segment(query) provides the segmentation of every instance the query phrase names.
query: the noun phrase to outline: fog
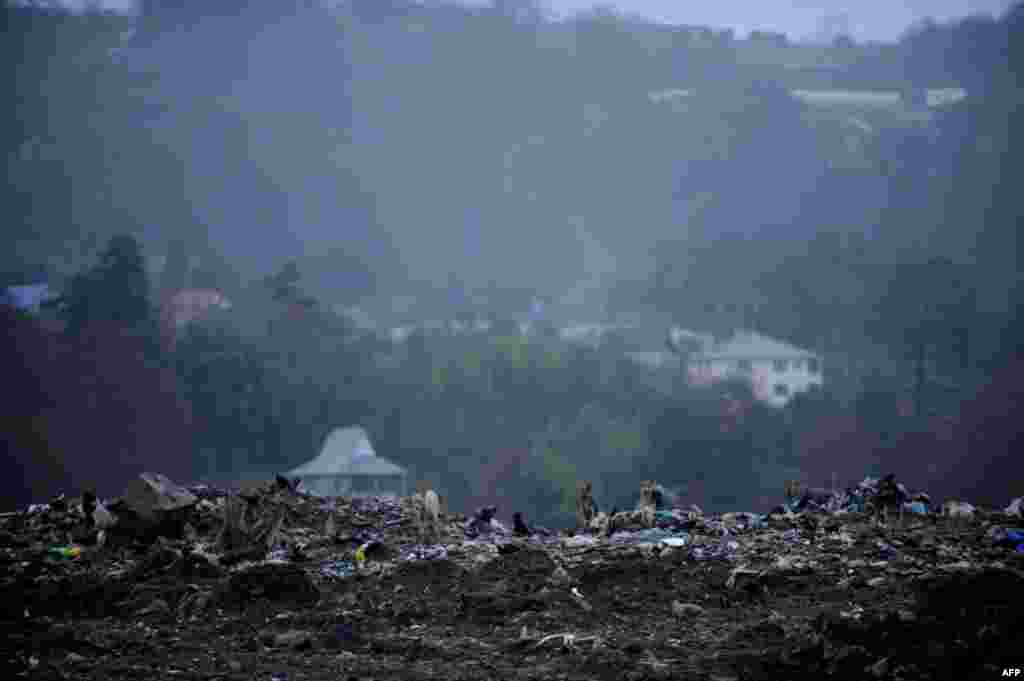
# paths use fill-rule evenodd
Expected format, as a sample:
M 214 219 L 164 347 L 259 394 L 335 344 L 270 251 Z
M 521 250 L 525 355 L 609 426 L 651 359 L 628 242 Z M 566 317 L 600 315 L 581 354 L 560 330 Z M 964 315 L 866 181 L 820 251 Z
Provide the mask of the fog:
M 480 3 L 377 1 L 226 3 L 147 0 L 133 13 L 5 3 L 4 72 L 17 104 L 5 114 L 3 286 L 47 283 L 55 299 L 41 307 L 7 305 L 5 430 L 10 469 L 2 499 L 8 507 L 97 484 L 110 495 L 141 470 L 226 481 L 287 470 L 312 458 L 332 429 L 358 423 L 369 430 L 378 453 L 442 490 L 461 509 L 488 502 L 556 524 L 566 520 L 576 479 L 590 479 L 608 503 L 632 504 L 640 481 L 655 477 L 694 503 L 717 509 L 773 504 L 787 478 L 848 484 L 890 471 L 934 493 L 1004 504 L 1021 474 L 1009 455 L 1014 445 L 1021 301 L 1016 224 L 1024 204 L 1009 179 L 1019 168 L 1020 5 L 1001 14 L 923 23 L 918 12 L 864 8 L 888 43 L 794 26 L 788 38 L 762 14 L 676 16 L 655 8 L 567 10 L 526 0 Z M 490 323 L 478 333 L 425 330 L 396 342 L 394 327 L 452 321 Z M 589 345 L 568 341 L 572 324 L 632 325 Z M 228 303 L 204 304 L 180 320 L 181 291 L 218 292 Z M 708 335 L 710 345 L 679 346 L 679 330 Z M 711 381 L 697 375 L 716 361 L 736 363 Z

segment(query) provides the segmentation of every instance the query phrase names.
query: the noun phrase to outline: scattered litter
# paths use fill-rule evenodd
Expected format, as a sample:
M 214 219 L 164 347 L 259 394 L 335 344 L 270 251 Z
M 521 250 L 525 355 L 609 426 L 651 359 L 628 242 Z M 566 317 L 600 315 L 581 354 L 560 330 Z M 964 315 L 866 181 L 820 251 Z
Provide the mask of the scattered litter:
M 541 648 L 553 642 L 557 642 L 559 646 L 571 650 L 575 650 L 576 646 L 585 643 L 589 643 L 594 647 L 599 646 L 600 638 L 596 636 L 580 636 L 570 633 L 560 633 L 546 636 L 535 642 L 533 648 Z
M 574 598 L 576 603 L 585 610 L 589 612 L 593 610 L 593 606 L 589 603 L 580 591 L 575 587 L 573 587 L 570 592 Z
M 966 502 L 952 500 L 947 502 L 942 506 L 943 515 L 953 518 L 970 518 L 974 516 L 976 510 L 974 506 Z
M 279 653 L 329 648 L 345 670 L 359 670 L 360 678 L 385 678 L 385 665 L 413 658 L 434 676 L 456 664 L 462 651 L 490 665 L 479 673 L 502 679 L 523 664 L 523 654 L 504 659 L 492 642 L 505 624 L 512 633 L 508 644 L 543 659 L 555 676 L 564 675 L 575 658 L 603 645 L 660 669 L 659 678 L 685 678 L 698 663 L 717 670 L 709 678 L 796 678 L 802 668 L 822 679 L 911 678 L 922 681 L 944 678 L 940 663 L 961 645 L 1000 646 L 1016 612 L 1004 596 L 1024 589 L 1010 564 L 1024 551 L 1024 533 L 1016 519 L 1021 503 L 994 514 L 959 501 L 941 506 L 945 513 L 965 520 L 955 532 L 934 515 L 931 500 L 883 477 L 825 497 L 816 492 L 770 516 L 744 512 L 705 516 L 701 509 L 657 508 L 651 528 L 637 511 L 605 514 L 612 533 L 545 534 L 516 516 L 513 533 L 495 519 L 493 506 L 470 517 L 442 514 L 444 543 L 426 543 L 418 537 L 411 499 L 380 497 L 324 499 L 272 482 L 236 494 L 210 486 L 177 487 L 196 500 L 174 493 L 167 514 L 183 512 L 192 531 L 176 538 L 162 533 L 98 548 L 71 533 L 92 518 L 92 533 L 100 532 L 98 508 L 110 509 L 112 539 L 132 512 L 124 502 L 60 497 L 3 519 L 0 546 L 8 610 L 25 615 L 11 632 L 17 665 L 89 676 L 110 675 L 115 660 L 133 659 L 131 675 L 187 674 L 189 654 L 214 630 L 235 648 L 211 673 L 240 674 L 271 646 Z M 859 511 L 881 508 L 888 492 L 916 522 L 884 529 Z M 255 552 L 243 542 L 238 555 L 218 541 L 231 509 L 247 542 L 258 539 Z M 713 654 L 742 649 L 758 650 L 758 670 L 743 669 L 740 658 Z M 170 488 L 160 476 L 135 484 L 141 492 Z M 284 673 L 265 668 L 252 677 L 288 681 Z M 254 627 L 226 625 L 243 614 Z M 900 638 L 910 623 L 916 631 L 911 639 Z
M 62 547 L 54 547 L 49 550 L 48 554 L 58 557 L 68 559 L 74 559 L 80 557 L 82 553 L 82 548 L 79 546 L 64 546 Z
M 682 536 L 662 538 L 661 543 L 667 546 L 678 548 L 686 546 L 688 542 L 688 535 L 682 535 Z
M 428 560 L 441 560 L 449 558 L 447 548 L 443 545 L 412 545 L 403 548 L 400 552 L 400 558 L 405 561 Z
M 320 574 L 325 577 L 337 579 L 344 579 L 355 575 L 355 566 L 352 561 L 342 560 L 332 560 L 324 562 L 320 566 Z
M 651 528 L 637 531 L 623 531 L 617 532 L 611 536 L 610 541 L 613 544 L 621 545 L 625 544 L 632 545 L 648 543 L 657 543 L 674 536 L 673 533 L 667 530 L 658 528 Z
M 909 512 L 918 515 L 928 515 L 928 508 L 924 501 L 915 501 L 904 504 L 904 509 Z
M 691 618 L 704 615 L 706 611 L 703 607 L 692 603 L 683 603 L 679 601 L 673 601 L 672 606 L 672 611 L 675 616 L 681 618 Z
M 735 555 L 740 546 L 738 542 L 731 540 L 723 540 L 715 544 L 704 544 L 697 546 L 693 546 L 690 550 L 689 555 L 692 560 L 699 561 L 730 561 L 735 559 Z
M 998 546 L 1012 549 L 1017 552 L 1024 553 L 1024 530 L 1016 529 L 1009 529 L 997 528 L 993 535 L 993 543 Z
M 488 506 L 477 510 L 472 519 L 468 521 L 464 529 L 465 537 L 472 539 L 477 539 L 483 537 L 489 537 L 495 535 L 502 536 L 508 534 L 507 530 L 500 522 L 495 519 L 497 508 L 493 506 Z
M 890 545 L 880 542 L 878 544 L 878 555 L 884 560 L 889 560 L 894 558 L 898 555 L 896 549 Z
M 596 545 L 600 543 L 600 539 L 591 535 L 573 535 L 575 536 L 563 538 L 562 542 L 566 547 L 575 548 Z

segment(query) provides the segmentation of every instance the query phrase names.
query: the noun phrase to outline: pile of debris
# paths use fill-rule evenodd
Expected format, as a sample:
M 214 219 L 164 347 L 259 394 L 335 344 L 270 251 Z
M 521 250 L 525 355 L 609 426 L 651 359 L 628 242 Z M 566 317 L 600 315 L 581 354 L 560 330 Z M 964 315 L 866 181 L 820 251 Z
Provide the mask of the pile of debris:
M 136 677 L 188 675 L 227 679 L 408 678 L 808 679 L 988 679 L 1024 647 L 1024 620 L 1015 598 L 1024 586 L 1024 542 L 1020 498 L 1000 512 L 957 502 L 936 507 L 888 477 L 826 496 L 788 484 L 786 503 L 769 513 L 708 514 L 669 498 L 654 482 L 644 482 L 636 510 L 598 512 L 589 483 L 579 485 L 577 529 L 559 532 L 533 527 L 517 512 L 510 529 L 497 519 L 498 508 L 485 507 L 469 517 L 445 512 L 427 489 L 407 498 L 325 498 L 307 495 L 294 482 L 280 477 L 231 492 L 207 486 L 180 486 L 160 475 L 144 474 L 116 500 L 62 497 L 1 518 L 0 549 L 4 678 Z

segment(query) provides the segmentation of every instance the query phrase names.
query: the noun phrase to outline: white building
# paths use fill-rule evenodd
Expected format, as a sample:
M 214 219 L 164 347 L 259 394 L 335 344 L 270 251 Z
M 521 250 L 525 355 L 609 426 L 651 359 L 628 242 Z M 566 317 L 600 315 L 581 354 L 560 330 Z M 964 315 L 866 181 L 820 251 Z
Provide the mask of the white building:
M 689 355 L 688 376 L 693 384 L 709 384 L 725 380 L 743 379 L 751 385 L 755 398 L 773 406 L 785 406 L 797 393 L 805 392 L 823 384 L 822 359 L 812 352 L 761 335 L 751 331 L 741 331 L 726 341 L 717 342 L 707 336 L 681 332 L 688 337 L 698 339 L 699 348 Z

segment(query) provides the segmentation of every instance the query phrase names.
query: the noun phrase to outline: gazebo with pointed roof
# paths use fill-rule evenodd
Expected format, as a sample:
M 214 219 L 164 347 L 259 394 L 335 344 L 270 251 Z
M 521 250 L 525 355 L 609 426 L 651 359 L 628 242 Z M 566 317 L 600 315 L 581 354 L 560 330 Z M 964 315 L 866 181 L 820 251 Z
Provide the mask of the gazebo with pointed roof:
M 367 432 L 361 427 L 354 426 L 334 429 L 326 438 L 318 456 L 310 461 L 287 472 L 287 477 L 300 478 L 306 491 L 319 496 L 405 496 L 407 488 L 407 473 L 404 468 L 376 455 Z

